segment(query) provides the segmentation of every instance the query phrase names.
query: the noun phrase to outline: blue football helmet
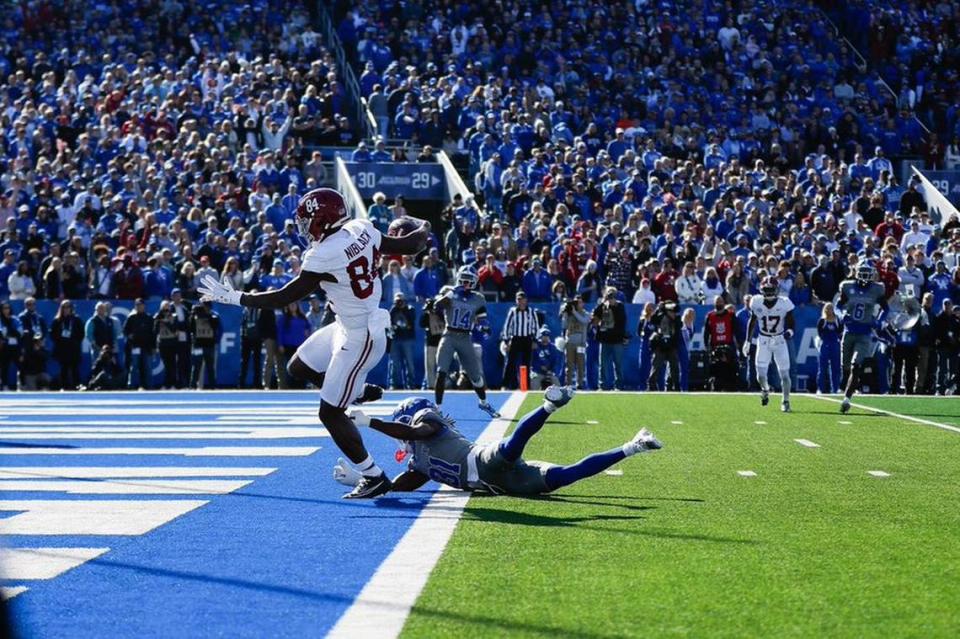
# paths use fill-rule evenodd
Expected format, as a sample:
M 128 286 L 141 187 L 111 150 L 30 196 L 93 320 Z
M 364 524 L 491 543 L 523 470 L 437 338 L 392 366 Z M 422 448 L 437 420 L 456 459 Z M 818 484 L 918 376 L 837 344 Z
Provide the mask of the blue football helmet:
M 438 407 L 429 399 L 422 397 L 411 397 L 402 401 L 394 411 L 392 418 L 394 422 L 409 424 L 413 421 L 413 417 L 420 411 L 425 409 L 439 412 Z

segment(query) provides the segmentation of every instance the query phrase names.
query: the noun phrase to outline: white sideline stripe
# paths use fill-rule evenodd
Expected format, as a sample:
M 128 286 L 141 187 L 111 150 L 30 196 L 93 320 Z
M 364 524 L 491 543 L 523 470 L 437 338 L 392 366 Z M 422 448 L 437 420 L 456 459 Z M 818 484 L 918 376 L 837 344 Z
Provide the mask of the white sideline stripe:
M 672 423 L 670 424 L 678 425 L 682 425 L 683 423 L 683 421 L 679 421 L 675 420 L 670 422 Z
M 250 417 L 252 412 L 259 416 L 267 417 L 300 416 L 313 416 L 315 420 L 317 416 L 316 406 L 313 410 L 302 408 L 265 407 L 225 408 L 171 405 L 165 408 L 142 408 L 121 406 L 109 407 L 79 406 L 72 409 L 66 406 L 56 407 L 33 407 L 29 406 L 15 407 L 0 407 L 7 415 L 18 416 L 64 416 L 68 417 L 80 415 L 92 417 L 103 416 L 205 416 Z
M 621 476 L 623 475 L 623 471 L 618 469 L 613 469 L 615 470 L 606 470 L 605 473 L 606 475 L 615 476 Z
M 737 474 L 742 477 L 754 477 L 757 475 L 754 471 L 746 470 L 740 470 L 742 471 L 737 471 Z
M 852 425 L 852 422 L 848 421 L 838 421 L 838 424 L 841 425 Z
M 862 409 L 891 416 L 913 422 L 933 426 L 945 430 L 960 433 L 960 427 L 950 425 L 901 414 L 893 412 L 889 410 L 877 408 L 852 402 L 850 406 Z M 814 395 L 810 396 L 825 401 L 836 403 L 841 403 L 841 400 L 823 396 Z
M 0 479 L 31 479 L 52 478 L 75 479 L 126 478 L 171 477 L 198 477 L 267 476 L 276 470 L 275 468 L 201 467 L 101 467 L 94 466 L 54 467 L 8 467 L 0 469 Z
M 207 422 L 202 425 L 185 425 L 181 422 L 173 422 L 168 425 L 163 424 L 145 423 L 138 425 L 107 425 L 103 422 L 81 422 L 81 426 L 74 422 L 39 422 L 21 421 L 13 425 L 0 423 L 0 434 L 9 435 L 33 432 L 56 433 L 139 433 L 143 432 L 158 433 L 214 433 L 218 432 L 239 433 L 247 433 L 268 428 L 267 427 L 250 424 L 231 426 L 211 422 Z
M 890 476 L 890 474 L 883 471 L 877 470 L 870 470 L 872 471 L 868 471 L 868 474 L 875 477 L 881 478 Z
M 205 500 L 62 500 L 0 500 L 0 511 L 25 511 L 0 520 L 0 534 L 9 535 L 142 535 L 209 502 Z
M 327 636 L 331 638 L 355 639 L 359 637 L 366 639 L 395 638 L 400 634 L 408 616 L 453 533 L 469 498 L 469 493 L 460 491 L 444 486 L 435 493 L 411 527 L 380 566 L 348 609 L 338 621 Z M 490 443 L 502 437 L 525 398 L 525 393 L 513 392 L 500 410 L 502 417 L 491 421 L 478 439 L 477 443 Z
M 201 447 L 191 448 L 173 447 L 169 448 L 107 447 L 90 447 L 68 448 L 46 447 L 0 447 L 0 456 L 7 455 L 162 455 L 193 457 L 250 457 L 269 456 L 292 457 L 308 456 L 318 451 L 320 447 L 237 446 L 235 447 Z
M 768 423 L 765 421 L 755 421 L 754 424 L 757 425 L 765 425 Z
M 211 399 L 187 400 L 182 398 L 158 400 L 137 399 L 141 395 L 160 394 L 155 391 L 139 391 L 128 399 L 106 399 L 97 394 L 70 392 L 56 393 L 57 396 L 71 396 L 96 397 L 96 406 L 157 406 L 188 405 L 209 406 Z M 257 409 L 264 407 L 277 407 L 281 408 L 304 407 L 316 409 L 318 405 L 317 399 L 301 400 L 291 400 L 277 399 L 273 393 L 254 391 L 241 391 L 245 394 L 264 398 L 258 399 L 233 400 L 229 402 L 229 408 L 246 407 Z M 0 408 L 13 407 L 76 407 L 79 403 L 74 399 L 62 399 L 50 398 L 50 392 L 43 391 L 30 395 L 21 392 L 22 399 L 11 398 L 0 400 Z M 400 400 L 382 399 L 365 403 L 364 406 L 396 405 Z M 459 393 L 468 394 L 474 391 L 455 391 L 451 390 L 447 393 Z M 316 389 L 304 392 L 316 396 Z M 234 390 L 225 392 L 242 392 Z M 221 397 L 217 401 L 224 401 Z
M 27 586 L 11 586 L 13 587 L 2 586 L 0 589 L 0 596 L 5 600 L 11 599 L 28 590 Z
M 794 439 L 795 442 L 805 447 L 812 448 L 816 448 L 820 447 L 820 445 L 808 440 L 804 439 Z
M 254 421 L 237 416 L 220 419 L 190 419 L 190 415 L 184 415 L 182 419 L 163 419 L 144 421 L 135 426 L 130 424 L 130 418 L 119 413 L 101 414 L 97 419 L 73 419 L 73 415 L 62 415 L 57 419 L 34 420 L 30 419 L 17 419 L 0 423 L 0 428 L 27 427 L 34 427 L 81 426 L 100 426 L 107 428 L 125 426 L 131 428 L 200 428 L 204 430 L 215 430 L 219 428 L 230 430 L 244 430 L 252 428 L 265 428 L 269 426 L 317 426 L 320 422 L 316 415 L 295 417 L 278 417 L 267 414 Z
M 173 495 L 196 494 L 212 494 L 219 495 L 231 493 L 248 485 L 253 481 L 160 479 L 138 479 L 89 481 L 81 480 L 46 480 L 42 479 L 10 480 L 0 479 L 0 492 L 61 492 L 69 494 L 108 494 L 153 495 L 168 494 Z
M 103 432 L 96 428 L 88 428 L 80 432 L 50 432 L 45 430 L 23 431 L 10 431 L 0 428 L 0 438 L 10 439 L 11 438 L 33 440 L 72 440 L 76 439 L 87 440 L 163 440 L 167 439 L 182 440 L 225 440 L 248 439 L 295 439 L 329 437 L 329 432 L 324 428 L 298 427 L 280 428 L 236 430 L 232 432 L 172 432 L 152 431 L 141 428 L 134 432 L 117 432 L 113 431 Z
M 599 424 L 599 421 L 595 420 L 588 420 L 587 419 L 586 424 L 591 425 L 595 425 Z
M 0 578 L 12 580 L 31 580 L 52 579 L 71 569 L 100 556 L 111 549 L 108 548 L 47 547 L 45 548 L 16 548 L 0 549 Z

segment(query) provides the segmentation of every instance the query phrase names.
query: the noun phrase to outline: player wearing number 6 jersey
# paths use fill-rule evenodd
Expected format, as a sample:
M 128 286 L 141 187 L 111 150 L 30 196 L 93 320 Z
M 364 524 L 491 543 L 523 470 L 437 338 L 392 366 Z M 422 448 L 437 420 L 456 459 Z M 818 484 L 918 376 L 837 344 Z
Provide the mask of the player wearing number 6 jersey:
M 838 310 L 842 311 L 844 331 L 841 341 L 842 370 L 847 379 L 844 398 L 841 404 L 841 412 L 846 413 L 850 407 L 850 399 L 860 383 L 860 376 L 864 361 L 871 355 L 874 349 L 873 332 L 882 325 L 882 321 L 888 309 L 886 290 L 883 284 L 875 281 L 876 272 L 873 266 L 865 262 L 857 267 L 855 280 L 846 280 L 841 283 L 838 300 L 836 305 Z
M 368 220 L 350 219 L 343 197 L 334 189 L 318 188 L 301 197 L 296 212 L 298 231 L 311 243 L 303 256 L 301 273 L 280 290 L 257 293 L 241 293 L 209 276 L 204 278 L 199 291 L 205 300 L 262 308 L 279 308 L 307 297 L 319 287 L 323 288 L 336 315 L 336 321 L 314 333 L 301 345 L 288 364 L 288 373 L 294 377 L 311 381 L 320 388 L 321 403 L 319 417 L 338 446 L 364 477 L 347 498 L 370 498 L 388 491 L 391 483 L 366 451 L 360 434 L 346 414 L 346 408 L 361 396 L 368 372 L 374 368 L 384 354 L 390 318 L 388 311 L 379 308 L 381 284 L 378 266 L 380 253 L 414 255 L 426 246 L 429 230 L 426 224 L 400 237 L 383 236 Z
M 755 360 L 757 378 L 761 388 L 761 404 L 765 406 L 769 400 L 769 390 L 768 371 L 772 358 L 776 364 L 781 381 L 783 397 L 781 408 L 782 412 L 790 412 L 790 391 L 791 387 L 789 351 L 787 342 L 793 337 L 795 326 L 793 314 L 794 305 L 787 297 L 779 295 L 779 284 L 773 277 L 767 277 L 760 285 L 762 296 L 754 296 L 750 303 L 751 316 L 748 325 L 746 335 L 752 335 L 756 325 L 759 330 Z M 746 340 L 743 348 L 744 356 L 749 354 L 750 342 Z

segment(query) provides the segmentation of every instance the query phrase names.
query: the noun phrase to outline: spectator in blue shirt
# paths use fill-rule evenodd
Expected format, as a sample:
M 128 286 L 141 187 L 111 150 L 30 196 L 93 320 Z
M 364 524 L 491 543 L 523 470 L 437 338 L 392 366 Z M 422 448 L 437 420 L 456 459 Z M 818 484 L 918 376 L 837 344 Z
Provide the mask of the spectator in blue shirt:
M 434 258 L 431 254 L 423 257 L 422 265 L 415 275 L 413 282 L 414 292 L 418 302 L 422 302 L 428 299 L 435 298 L 446 281 L 442 276 L 439 269 L 434 265 Z
M 538 258 L 532 259 L 532 268 L 525 273 L 522 279 L 522 287 L 530 301 L 534 303 L 550 301 L 554 278 L 544 269 L 542 261 Z

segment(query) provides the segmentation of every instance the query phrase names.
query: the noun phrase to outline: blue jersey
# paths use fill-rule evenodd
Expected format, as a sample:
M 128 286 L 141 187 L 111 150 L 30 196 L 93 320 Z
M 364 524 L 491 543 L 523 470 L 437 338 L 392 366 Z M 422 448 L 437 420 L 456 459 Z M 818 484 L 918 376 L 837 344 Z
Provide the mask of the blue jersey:
M 538 343 L 533 352 L 533 358 L 532 367 L 533 371 L 542 374 L 552 373 L 558 375 L 562 366 L 562 356 L 559 350 L 551 343 L 545 345 Z
M 434 481 L 456 488 L 468 489 L 468 458 L 474 445 L 453 427 L 443 427 L 438 433 L 428 439 L 411 442 L 412 454 L 408 467 L 427 476 Z
M 840 337 L 842 330 L 840 323 L 836 320 L 831 320 L 821 319 L 818 323 L 818 335 L 823 343 L 837 343 L 840 341 Z
M 870 334 L 873 330 L 879 317 L 882 308 L 886 307 L 886 299 L 885 288 L 881 283 L 873 282 L 865 286 L 853 280 L 847 280 L 842 283 L 840 289 L 841 296 L 840 305 L 845 314 L 843 322 L 846 329 L 853 333 L 860 334 Z
M 442 311 L 447 329 L 463 332 L 469 332 L 473 330 L 475 323 L 482 322 L 486 319 L 485 297 L 476 291 L 465 291 L 462 287 L 458 287 L 444 296 L 436 303 L 436 308 Z

